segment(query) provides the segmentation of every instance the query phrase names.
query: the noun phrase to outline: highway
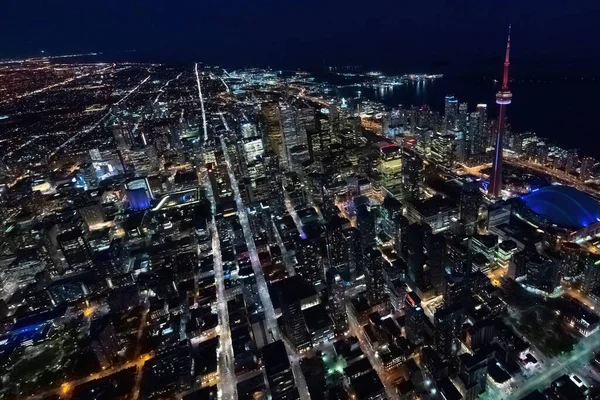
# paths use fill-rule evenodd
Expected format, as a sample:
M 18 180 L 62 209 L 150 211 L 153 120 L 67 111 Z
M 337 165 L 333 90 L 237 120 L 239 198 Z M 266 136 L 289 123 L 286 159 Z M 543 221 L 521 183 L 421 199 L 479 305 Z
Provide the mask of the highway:
M 205 112 L 204 101 L 201 89 L 200 79 L 198 69 L 198 63 L 195 63 L 195 68 L 194 66 L 197 83 L 198 92 L 200 101 L 202 117 L 203 125 L 204 138 L 204 142 L 208 142 L 207 122 Z
M 269 295 L 268 288 L 258 256 L 247 213 L 240 194 L 239 186 L 232 167 L 225 139 L 221 136 L 221 144 L 231 183 L 238 211 L 238 216 L 248 248 L 251 262 L 257 283 L 260 298 L 263 305 L 265 316 L 266 325 L 270 335 L 268 338 L 270 343 L 280 338 L 277 322 L 272 302 Z M 304 376 L 301 370 L 300 361 L 300 357 L 292 351 L 291 347 L 287 346 L 288 351 L 288 355 L 297 387 L 302 400 L 309 400 L 310 398 Z M 220 114 L 223 124 L 228 132 L 231 132 L 222 112 Z
M 561 183 L 565 183 L 576 188 L 581 191 L 598 198 L 600 197 L 600 191 L 596 190 L 585 184 L 580 180 L 573 176 L 565 172 L 558 170 L 548 168 L 539 164 L 524 161 L 514 158 L 506 158 L 505 161 L 507 164 L 511 164 L 549 176 L 553 178 Z

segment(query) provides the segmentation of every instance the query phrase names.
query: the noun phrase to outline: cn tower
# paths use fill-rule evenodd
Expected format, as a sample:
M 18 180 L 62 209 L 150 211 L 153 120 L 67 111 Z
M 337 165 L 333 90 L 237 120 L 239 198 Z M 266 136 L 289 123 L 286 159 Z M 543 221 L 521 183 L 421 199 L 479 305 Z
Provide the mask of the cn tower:
M 502 86 L 500 90 L 496 95 L 496 102 L 499 106 L 498 127 L 492 171 L 490 179 L 490 190 L 487 192 L 494 198 L 500 197 L 502 186 L 503 143 L 503 138 L 505 130 L 505 122 L 506 106 L 511 103 L 512 94 L 508 88 L 508 77 L 510 61 L 509 62 L 510 50 L 510 35 L 511 27 L 509 26 L 508 38 L 506 48 L 504 66 Z

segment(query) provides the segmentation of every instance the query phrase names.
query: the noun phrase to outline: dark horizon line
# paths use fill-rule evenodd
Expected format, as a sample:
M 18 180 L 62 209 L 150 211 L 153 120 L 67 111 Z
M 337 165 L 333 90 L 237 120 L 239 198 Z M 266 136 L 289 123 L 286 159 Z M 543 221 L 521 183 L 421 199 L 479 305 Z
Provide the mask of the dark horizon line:
M 338 68 L 357 67 L 359 72 L 372 71 L 380 71 L 387 74 L 400 75 L 408 73 L 450 74 L 458 77 L 462 76 L 467 77 L 475 74 L 492 77 L 498 74 L 498 56 L 484 56 L 469 60 L 468 64 L 463 61 L 452 61 L 437 59 L 416 59 L 411 63 L 404 63 L 391 60 L 372 65 L 355 60 L 339 61 L 328 63 L 322 58 L 310 60 L 304 59 L 297 62 L 290 60 L 275 60 L 260 62 L 226 61 L 204 60 L 192 55 L 176 54 L 160 54 L 160 52 L 133 50 L 100 51 L 46 52 L 25 52 L 18 54 L 0 54 L 0 61 L 20 60 L 29 58 L 60 57 L 76 61 L 89 57 L 99 58 L 98 62 L 131 62 L 168 64 L 175 65 L 188 64 L 197 62 L 211 66 L 217 66 L 227 69 L 260 68 L 270 68 L 274 70 L 284 70 L 288 71 L 303 70 L 318 72 L 327 72 L 330 67 Z M 599 69 L 594 62 L 588 62 L 583 69 L 578 58 L 566 59 L 562 57 L 555 60 L 523 57 L 516 55 L 514 59 L 513 78 L 522 79 L 547 76 L 547 77 L 584 78 L 600 77 Z M 143 58 L 135 61 L 134 57 Z M 600 66 L 600 57 L 598 61 Z

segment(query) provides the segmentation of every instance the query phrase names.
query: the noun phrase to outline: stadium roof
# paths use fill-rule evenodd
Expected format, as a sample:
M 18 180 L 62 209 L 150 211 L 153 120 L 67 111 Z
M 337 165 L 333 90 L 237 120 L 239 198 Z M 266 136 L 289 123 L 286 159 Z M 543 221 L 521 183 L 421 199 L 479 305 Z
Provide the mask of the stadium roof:
M 523 197 L 526 204 L 532 211 L 546 218 L 552 223 L 565 228 L 578 229 L 587 226 L 600 220 L 600 203 L 590 196 L 574 188 L 567 186 L 557 186 L 549 186 L 535 191 Z

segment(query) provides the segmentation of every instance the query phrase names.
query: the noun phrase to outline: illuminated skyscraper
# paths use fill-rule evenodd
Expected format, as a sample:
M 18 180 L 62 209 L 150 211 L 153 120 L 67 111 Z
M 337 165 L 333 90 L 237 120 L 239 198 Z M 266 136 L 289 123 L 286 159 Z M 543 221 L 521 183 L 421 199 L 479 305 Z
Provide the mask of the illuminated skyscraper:
M 410 343 L 414 345 L 422 344 L 424 337 L 423 338 L 424 318 L 424 312 L 421 306 L 421 300 L 415 292 L 409 292 L 405 299 L 405 310 L 406 314 L 405 319 L 405 324 L 406 336 Z
M 453 129 L 457 127 L 458 121 L 458 100 L 453 95 L 445 96 L 445 114 L 444 118 L 445 122 L 445 127 L 444 132 L 449 129 Z
M 372 249 L 365 255 L 366 271 L 366 285 L 367 297 L 370 305 L 373 306 L 381 303 L 385 296 L 384 260 L 381 254 L 378 250 Z
M 457 126 L 458 130 L 459 130 L 466 133 L 467 131 L 468 119 L 469 116 L 468 111 L 468 104 L 465 102 L 459 104 L 458 109 L 458 113 Z
M 452 134 L 445 134 L 443 135 L 438 133 L 434 135 L 432 139 L 431 146 L 431 160 L 440 165 L 446 167 L 450 168 L 453 164 L 455 159 L 456 141 L 456 137 Z
M 399 196 L 403 190 L 401 177 L 402 167 L 402 153 L 397 145 L 387 145 L 380 148 L 380 158 L 378 164 L 378 171 L 381 175 L 381 184 L 395 196 Z
M 328 271 L 328 274 L 330 276 L 328 285 L 329 291 L 329 306 L 336 331 L 341 332 L 345 332 L 348 327 L 348 321 L 346 312 L 345 297 L 345 289 L 343 280 L 334 268 Z
M 299 124 L 297 111 L 293 106 L 285 105 L 280 105 L 279 110 L 281 118 L 282 134 L 286 160 L 286 165 L 290 168 L 296 168 L 304 161 L 309 160 L 308 143 L 307 136 L 305 127 L 301 124 Z
M 512 94 L 509 90 L 508 85 L 508 76 L 510 61 L 510 26 L 509 31 L 505 55 L 504 68 L 502 86 L 500 90 L 496 95 L 496 102 L 499 106 L 498 127 L 495 148 L 495 154 L 493 162 L 492 171 L 490 178 L 490 186 L 489 193 L 492 197 L 497 198 L 501 195 L 502 183 L 503 144 L 503 139 L 506 120 L 506 106 L 511 103 Z
M 279 163 L 285 164 L 286 159 L 283 144 L 281 119 L 278 104 L 274 103 L 263 103 L 261 108 L 263 132 L 265 132 L 265 138 L 269 148 L 278 158 Z
M 487 104 L 478 104 L 476 111 L 470 114 L 469 125 L 469 130 L 468 141 L 471 147 L 471 154 L 476 155 L 485 153 L 488 141 L 487 128 Z
M 403 147 L 402 154 L 402 166 L 401 173 L 403 196 L 404 199 L 413 200 L 417 200 L 421 198 L 420 194 L 423 178 L 423 161 L 419 155 L 412 150 Z
M 376 246 L 376 241 L 375 218 L 373 214 L 366 205 L 363 204 L 357 207 L 356 216 L 357 227 L 360 233 L 360 237 L 362 249 L 365 252 Z
M 434 345 L 440 357 L 444 360 L 450 360 L 457 352 L 460 347 L 459 342 L 459 337 L 462 318 L 462 310 L 461 305 L 457 304 L 452 306 L 439 309 L 434 313 Z
M 476 182 L 469 182 L 464 185 L 461 192 L 460 201 L 460 211 L 459 209 L 460 220 L 464 227 L 466 235 L 471 235 L 475 232 L 479 208 L 481 201 L 481 193 L 479 189 L 479 184 Z
M 577 166 L 579 159 L 578 149 L 571 149 L 568 151 L 565 169 L 567 173 L 569 173 L 574 172 Z

